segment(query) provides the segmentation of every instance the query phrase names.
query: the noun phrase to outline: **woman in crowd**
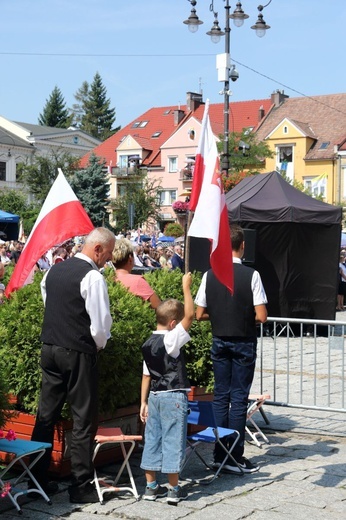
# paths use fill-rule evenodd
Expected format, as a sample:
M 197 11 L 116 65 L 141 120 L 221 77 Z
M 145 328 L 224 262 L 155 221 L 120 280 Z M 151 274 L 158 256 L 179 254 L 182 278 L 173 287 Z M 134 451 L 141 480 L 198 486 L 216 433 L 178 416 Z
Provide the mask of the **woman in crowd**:
M 130 241 L 124 238 L 116 240 L 113 252 L 112 262 L 116 270 L 115 276 L 115 280 L 121 282 L 132 293 L 142 298 L 143 300 L 148 301 L 153 309 L 157 308 L 161 301 L 155 292 L 141 275 L 131 274 L 131 272 L 134 266 L 134 254 L 133 247 Z

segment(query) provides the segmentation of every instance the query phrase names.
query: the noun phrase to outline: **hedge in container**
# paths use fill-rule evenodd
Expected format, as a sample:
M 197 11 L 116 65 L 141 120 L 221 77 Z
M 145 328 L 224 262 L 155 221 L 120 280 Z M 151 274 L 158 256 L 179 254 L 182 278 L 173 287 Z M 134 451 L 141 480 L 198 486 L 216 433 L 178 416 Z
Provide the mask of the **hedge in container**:
M 213 391 L 214 381 L 210 352 L 212 341 L 211 327 L 209 321 L 200 322 L 194 321 L 189 331 L 191 339 L 185 347 L 185 358 L 187 367 L 188 375 L 191 385 L 204 387 L 209 391 Z M 145 278 L 162 300 L 171 297 L 183 301 L 182 282 L 182 272 L 178 269 L 171 271 L 162 269 L 151 272 L 145 275 Z M 191 289 L 194 298 L 201 282 L 201 274 L 194 271 Z
M 101 414 L 111 414 L 121 407 L 139 402 L 142 367 L 141 345 L 148 338 L 155 326 L 155 312 L 142 299 L 131 294 L 119 283 L 114 283 L 114 272 L 108 269 L 105 275 L 108 285 L 113 322 L 110 339 L 105 350 L 99 354 L 100 371 L 99 393 L 100 397 L 99 409 Z M 5 376 L 11 393 L 18 397 L 21 410 L 31 413 L 36 413 L 41 381 L 40 358 L 41 343 L 40 336 L 44 309 L 39 286 L 43 273 L 36 273 L 34 282 L 13 293 L 10 299 L 0 306 L 0 332 L 2 340 L 0 347 L 0 357 L 5 368 Z M 194 322 L 190 331 L 191 339 L 185 350 L 189 378 L 193 385 L 205 386 L 212 390 L 213 378 L 210 356 L 211 334 L 209 322 Z M 157 270 L 145 276 L 161 299 L 172 297 L 183 300 L 181 281 L 182 275 L 180 271 Z M 200 281 L 200 274 L 193 273 L 192 295 L 196 294 Z M 63 418 L 70 418 L 68 408 L 63 409 Z
M 140 393 L 140 384 L 142 368 L 141 344 L 150 334 L 155 322 L 154 311 L 139 298 L 131 294 L 120 284 L 114 284 L 114 273 L 110 272 L 106 274 L 108 284 L 113 322 L 110 339 L 105 350 L 99 354 L 100 372 L 99 392 L 100 396 L 99 410 L 101 414 L 111 414 L 119 407 L 138 402 Z M 0 350 L 0 356 L 6 368 L 5 376 L 8 381 L 10 392 L 17 396 L 21 410 L 31 413 L 36 413 L 41 381 L 40 358 L 41 345 L 40 336 L 44 309 L 39 284 L 42 278 L 42 273 L 36 273 L 34 283 L 26 286 L 12 294 L 9 300 L 0 306 L 0 332 L 2 339 Z M 69 411 L 65 407 L 62 418 L 69 418 Z

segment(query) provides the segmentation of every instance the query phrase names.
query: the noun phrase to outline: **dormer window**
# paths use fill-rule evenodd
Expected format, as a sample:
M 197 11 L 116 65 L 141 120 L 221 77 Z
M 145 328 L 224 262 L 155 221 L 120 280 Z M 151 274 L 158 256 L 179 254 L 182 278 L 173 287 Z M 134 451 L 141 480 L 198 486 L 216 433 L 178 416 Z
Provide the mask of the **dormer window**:
M 331 142 L 322 142 L 319 148 L 319 150 L 323 150 L 327 149 L 330 143 Z

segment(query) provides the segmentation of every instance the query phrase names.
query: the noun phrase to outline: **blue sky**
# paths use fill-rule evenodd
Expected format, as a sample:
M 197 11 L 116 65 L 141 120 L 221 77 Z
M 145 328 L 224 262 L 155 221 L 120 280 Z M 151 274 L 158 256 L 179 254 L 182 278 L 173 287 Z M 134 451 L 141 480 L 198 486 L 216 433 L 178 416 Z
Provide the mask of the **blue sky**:
M 0 114 L 12 120 L 35 123 L 55 85 L 59 87 L 69 108 L 74 102 L 74 94 L 84 80 L 91 82 L 96 71 L 100 73 L 117 116 L 116 125 L 124 126 L 151 107 L 186 103 L 186 91 L 203 91 L 204 99 L 209 98 L 212 103 L 223 102 L 220 92 L 224 84 L 217 82 L 216 54 L 224 52 L 224 40 L 215 46 L 205 33 L 212 27 L 213 15 L 209 10 L 210 0 L 198 0 L 196 8 L 200 19 L 205 22 L 193 35 L 182 22 L 189 17 L 191 6 L 187 0 L 0 0 L 2 24 L 0 34 Z M 346 70 L 342 62 L 346 21 L 346 0 L 335 0 L 331 3 L 320 0 L 275 0 L 263 11 L 264 19 L 271 27 L 264 38 L 259 39 L 249 27 L 256 22 L 258 0 L 243 0 L 243 9 L 250 17 L 241 28 L 233 27 L 231 33 L 231 57 L 235 62 L 240 76 L 237 82 L 231 84 L 233 101 L 267 98 L 277 89 L 284 90 L 290 97 L 346 92 Z M 219 14 L 220 28 L 225 26 L 224 0 L 214 0 L 214 7 Z M 237 2 L 231 0 L 232 12 Z

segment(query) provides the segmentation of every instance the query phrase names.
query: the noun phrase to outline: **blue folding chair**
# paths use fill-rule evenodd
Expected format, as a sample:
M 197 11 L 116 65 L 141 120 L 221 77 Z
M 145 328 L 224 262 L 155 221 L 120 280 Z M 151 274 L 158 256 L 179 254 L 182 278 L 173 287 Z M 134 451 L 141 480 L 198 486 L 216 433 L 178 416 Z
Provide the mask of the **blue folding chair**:
M 11 484 L 11 488 L 7 495 L 10 500 L 19 513 L 22 514 L 22 510 L 18 502 L 18 498 L 29 493 L 37 493 L 43 497 L 50 506 L 52 502 L 44 491 L 32 473 L 31 470 L 37 462 L 44 454 L 46 450 L 52 446 L 50 443 L 39 442 L 33 441 L 29 441 L 18 439 L 11 441 L 4 439 L 0 439 L 0 451 L 7 453 L 13 456 L 9 464 L 0 471 L 0 485 L 4 487 L 5 481 L 5 477 L 14 464 L 20 464 L 24 471 Z M 36 487 L 31 487 L 28 489 L 17 489 L 16 485 L 23 481 L 25 477 L 28 477 Z
M 217 426 L 213 408 L 213 403 L 206 401 L 189 401 L 189 407 L 188 424 L 193 425 L 198 425 L 204 427 L 201 431 L 187 435 L 187 445 L 186 456 L 182 470 L 185 468 L 194 452 L 205 466 L 214 472 L 212 465 L 208 463 L 198 450 L 198 446 L 204 443 L 216 445 L 217 444 L 221 447 L 225 455 L 224 459 L 211 478 L 207 477 L 202 479 L 191 479 L 195 482 L 205 484 L 209 484 L 215 480 L 219 475 L 227 461 L 231 459 L 233 464 L 238 466 L 241 474 L 245 473 L 233 457 L 232 452 L 239 438 L 239 432 L 235 430 Z

